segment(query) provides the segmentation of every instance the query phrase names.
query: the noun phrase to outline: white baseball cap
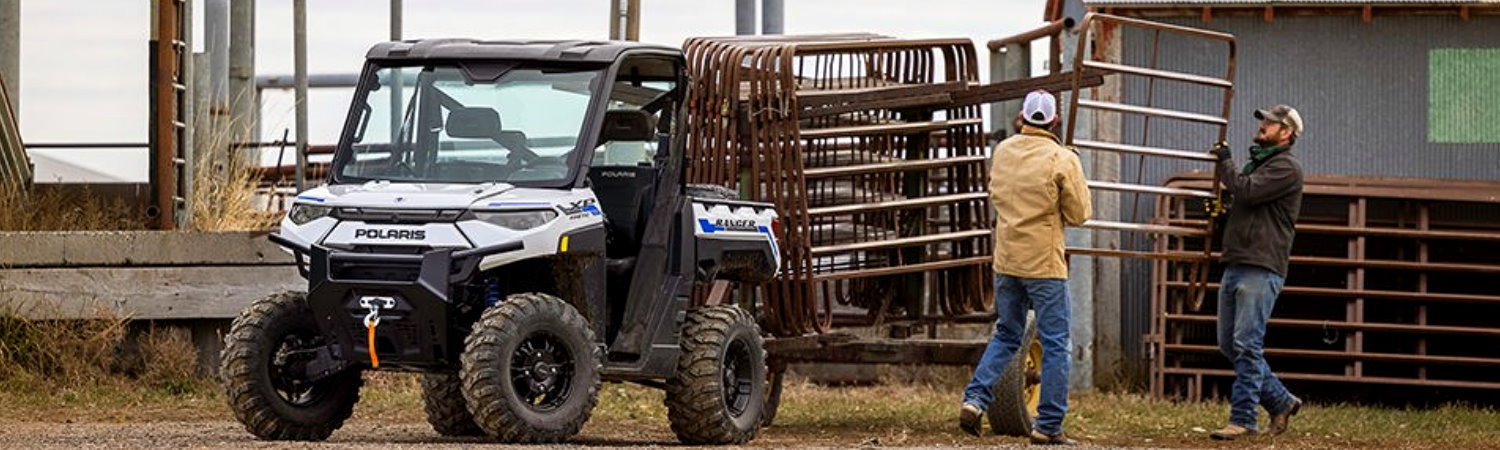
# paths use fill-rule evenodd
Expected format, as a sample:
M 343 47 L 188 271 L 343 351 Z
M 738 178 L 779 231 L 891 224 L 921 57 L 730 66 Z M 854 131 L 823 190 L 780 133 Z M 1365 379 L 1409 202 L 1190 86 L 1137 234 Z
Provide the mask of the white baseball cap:
M 1056 118 L 1057 114 L 1056 98 L 1050 93 L 1044 90 L 1036 90 L 1027 94 L 1024 100 L 1022 110 L 1022 115 L 1025 122 L 1032 125 L 1043 126 L 1051 124 Z

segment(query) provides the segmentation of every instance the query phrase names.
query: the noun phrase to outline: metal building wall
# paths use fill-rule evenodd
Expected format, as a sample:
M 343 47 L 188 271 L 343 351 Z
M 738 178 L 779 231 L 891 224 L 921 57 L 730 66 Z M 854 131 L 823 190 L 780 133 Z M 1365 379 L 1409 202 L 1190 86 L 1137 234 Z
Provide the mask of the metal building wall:
M 1239 49 L 1229 142 L 1239 162 L 1245 161 L 1255 127 L 1252 110 L 1275 103 L 1289 103 L 1301 112 L 1308 130 L 1294 148 L 1308 174 L 1500 180 L 1500 142 L 1477 144 L 1441 144 L 1428 142 L 1428 77 L 1430 49 L 1500 47 L 1500 17 L 1478 16 L 1465 23 L 1456 16 L 1377 16 L 1372 24 L 1362 23 L 1358 16 L 1277 17 L 1271 24 L 1257 16 L 1217 17 L 1205 24 L 1198 18 L 1152 19 L 1236 34 Z M 1126 361 L 1143 361 L 1146 357 L 1139 337 L 1148 331 L 1150 288 L 1150 264 L 1126 260 L 1122 265 L 1122 346 Z M 1212 90 L 1165 82 L 1149 85 L 1143 80 L 1126 80 L 1122 90 L 1127 104 L 1146 104 L 1147 90 L 1154 90 L 1154 105 L 1210 113 L 1219 100 Z M 1223 50 L 1162 35 L 1157 57 L 1161 68 L 1210 75 L 1222 75 Z M 1213 141 L 1203 127 L 1156 119 L 1149 124 L 1150 145 L 1187 150 L 1206 150 Z M 1121 174 L 1126 180 L 1160 184 L 1184 170 L 1207 169 L 1207 165 L 1147 158 L 1143 174 L 1135 156 L 1122 158 Z M 1154 37 L 1148 32 L 1126 30 L 1123 57 L 1132 65 L 1149 65 Z M 1137 203 L 1128 194 L 1122 198 L 1121 214 L 1151 216 L 1154 200 L 1145 196 Z M 1143 119 L 1125 116 L 1121 127 L 1123 143 L 1142 144 Z M 1147 241 L 1138 239 L 1121 244 L 1145 251 Z

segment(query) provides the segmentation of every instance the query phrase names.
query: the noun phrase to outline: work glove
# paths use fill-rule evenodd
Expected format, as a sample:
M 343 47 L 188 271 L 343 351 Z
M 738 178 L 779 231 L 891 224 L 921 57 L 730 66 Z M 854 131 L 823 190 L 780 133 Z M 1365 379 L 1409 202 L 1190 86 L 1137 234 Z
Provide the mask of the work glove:
M 1216 157 L 1218 161 L 1225 161 L 1231 159 L 1232 155 L 1229 147 L 1227 143 L 1222 141 L 1214 144 L 1209 153 Z
M 1222 197 L 1204 201 L 1205 213 L 1212 219 L 1216 219 L 1228 212 L 1228 205 Z

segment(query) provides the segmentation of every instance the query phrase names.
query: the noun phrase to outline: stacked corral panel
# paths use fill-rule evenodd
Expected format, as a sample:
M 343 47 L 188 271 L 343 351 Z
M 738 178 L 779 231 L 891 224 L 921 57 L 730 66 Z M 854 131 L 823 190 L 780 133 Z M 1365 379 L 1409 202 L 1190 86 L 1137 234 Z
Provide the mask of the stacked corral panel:
M 1500 183 L 1420 179 L 1308 177 L 1286 283 L 1268 326 L 1265 355 L 1274 371 L 1285 380 L 1333 388 L 1370 386 L 1440 388 L 1493 393 L 1500 389 L 1495 370 L 1500 368 L 1500 227 Z M 1189 308 L 1185 265 L 1164 260 L 1155 264 L 1151 332 L 1147 337 L 1152 353 L 1151 387 L 1154 394 L 1193 398 L 1226 396 L 1233 374 L 1228 361 L 1218 353 L 1215 324 L 1218 271 L 1213 274 L 1208 300 L 1200 310 Z M 1165 223 L 1185 225 L 1202 224 L 1204 210 L 1197 201 L 1159 201 L 1156 218 Z M 1202 238 L 1175 238 L 1159 243 L 1158 251 L 1189 257 L 1201 254 Z M 1208 185 L 1202 174 L 1172 179 L 1169 186 L 1189 188 Z
M 891 318 L 956 317 L 987 310 L 992 288 L 989 271 L 992 232 L 987 203 L 987 157 L 977 97 L 959 102 L 978 81 L 974 47 L 968 39 L 902 40 L 866 34 L 779 37 L 695 38 L 685 44 L 693 79 L 689 115 L 689 181 L 735 187 L 745 198 L 774 202 L 784 218 L 784 272 L 781 281 L 766 289 L 763 326 L 776 335 L 791 336 L 826 330 L 833 325 L 835 302 L 864 311 L 856 314 L 876 322 Z

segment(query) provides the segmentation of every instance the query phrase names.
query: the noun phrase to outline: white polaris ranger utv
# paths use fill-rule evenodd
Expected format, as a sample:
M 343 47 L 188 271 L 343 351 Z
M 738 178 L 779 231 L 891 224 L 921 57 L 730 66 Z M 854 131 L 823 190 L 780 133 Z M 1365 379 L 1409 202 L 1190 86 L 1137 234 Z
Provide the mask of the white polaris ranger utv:
M 746 443 L 759 431 L 766 393 L 765 353 L 756 320 L 735 305 L 695 305 L 694 290 L 716 280 L 759 284 L 774 278 L 780 265 L 777 215 L 769 204 L 737 201 L 732 191 L 683 184 L 685 62 L 677 48 L 614 42 L 489 42 L 466 39 L 382 43 L 371 49 L 325 186 L 301 193 L 271 240 L 294 252 L 308 292 L 285 292 L 256 302 L 241 314 L 226 337 L 221 373 L 231 408 L 250 432 L 263 439 L 324 440 L 350 416 L 367 369 L 421 372 L 428 420 L 440 435 L 485 435 L 516 443 L 558 442 L 576 434 L 590 416 L 602 380 L 635 382 L 665 389 L 671 427 L 685 444 Z

